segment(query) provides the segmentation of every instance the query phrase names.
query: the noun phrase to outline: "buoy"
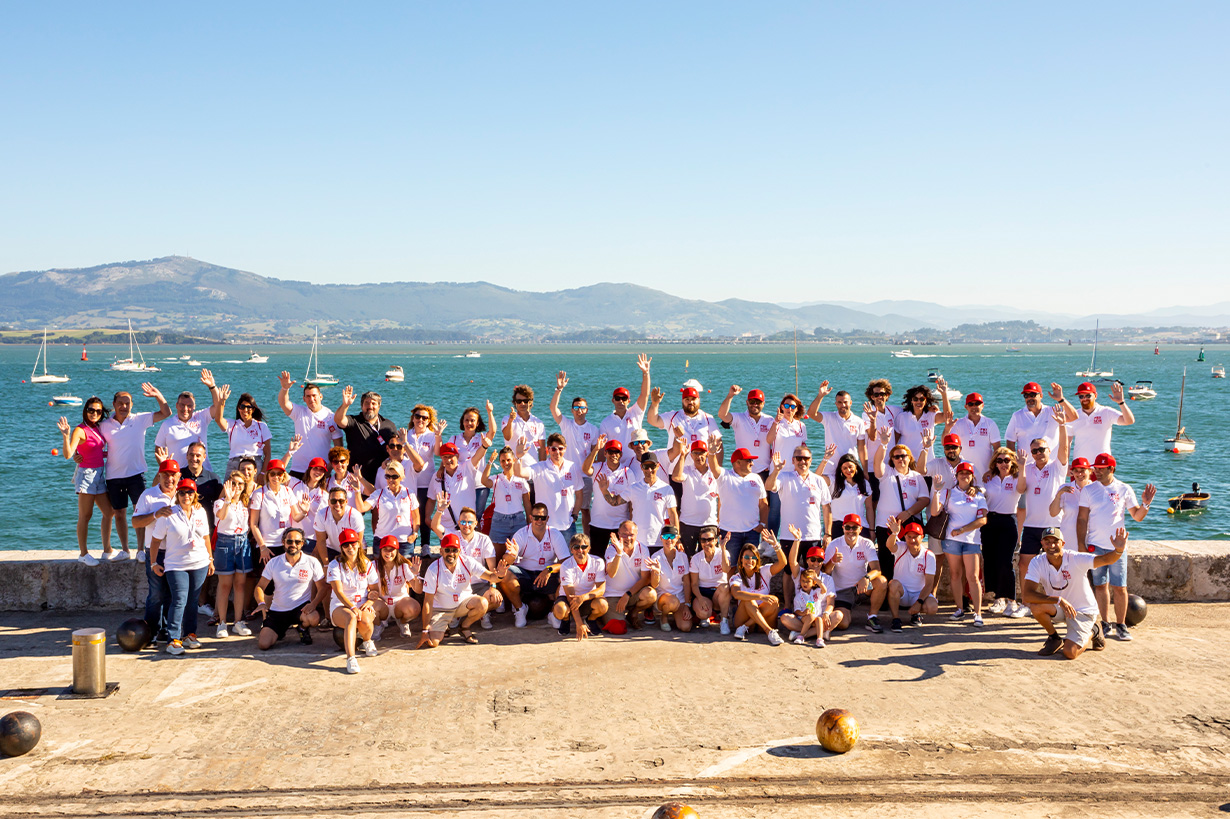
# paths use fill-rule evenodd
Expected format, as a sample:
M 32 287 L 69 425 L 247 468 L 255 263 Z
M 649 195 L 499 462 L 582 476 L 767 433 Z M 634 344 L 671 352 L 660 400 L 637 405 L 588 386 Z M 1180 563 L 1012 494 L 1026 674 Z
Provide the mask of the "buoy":
M 58 448 L 52 448 L 51 451 L 51 455 L 54 456 L 58 456 L 59 452 Z
M 54 402 L 50 401 L 48 402 L 48 406 L 54 406 Z

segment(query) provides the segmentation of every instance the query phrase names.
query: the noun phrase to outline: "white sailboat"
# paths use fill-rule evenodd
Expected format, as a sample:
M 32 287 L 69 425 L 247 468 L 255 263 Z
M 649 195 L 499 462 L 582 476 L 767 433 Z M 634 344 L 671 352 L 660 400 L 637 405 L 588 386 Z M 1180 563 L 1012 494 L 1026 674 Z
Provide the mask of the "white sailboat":
M 152 372 L 160 372 L 160 368 L 147 364 L 144 359 L 139 346 L 135 341 L 135 337 L 130 318 L 128 324 L 130 351 L 129 357 L 125 359 L 119 359 L 113 362 L 109 369 L 117 371 L 147 373 Z M 140 357 L 139 363 L 135 357 Z
M 1109 371 L 1099 371 L 1095 368 L 1100 321 L 1095 322 L 1095 337 L 1092 356 L 1090 365 L 1087 371 L 1079 371 L 1074 374 L 1082 378 L 1114 377 L 1113 368 Z
M 48 374 L 46 365 L 47 353 L 47 331 L 45 327 L 42 344 L 31 374 L 30 382 L 35 384 L 48 383 L 65 383 L 70 380 L 68 376 Z M 42 360 L 43 368 L 42 374 L 37 374 L 40 360 Z
M 1182 416 L 1185 390 L 1186 370 L 1184 367 L 1180 398 L 1176 433 L 1174 437 L 1165 440 L 1166 450 L 1176 454 L 1195 452 L 1195 441 L 1186 434 L 1182 422 Z
M 316 327 L 315 335 L 311 353 L 309 359 L 304 381 L 308 383 L 320 386 L 337 385 L 338 381 L 333 375 L 319 372 L 319 356 L 318 352 L 319 336 L 318 327 Z

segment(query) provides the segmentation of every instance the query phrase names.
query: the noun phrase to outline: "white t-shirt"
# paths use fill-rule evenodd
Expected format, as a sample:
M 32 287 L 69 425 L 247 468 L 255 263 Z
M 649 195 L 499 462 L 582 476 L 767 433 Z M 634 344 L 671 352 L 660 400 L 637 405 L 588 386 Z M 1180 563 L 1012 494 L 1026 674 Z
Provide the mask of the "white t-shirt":
M 776 418 L 762 413 L 759 417 L 754 419 L 746 412 L 732 413 L 732 427 L 736 448 L 746 448 L 754 457 L 751 471 L 762 472 L 770 468 L 771 449 L 767 443 L 767 436 Z
M 602 558 L 590 555 L 584 567 L 580 566 L 574 557 L 570 557 L 561 565 L 559 589 L 561 598 L 565 596 L 564 591 L 565 587 L 572 587 L 574 595 L 578 596 L 586 594 L 594 590 L 596 586 L 607 581 L 606 564 Z
M 660 415 L 668 436 L 666 450 L 670 449 L 674 442 L 674 428 L 676 424 L 682 425 L 686 438 L 684 446 L 684 452 L 690 451 L 691 444 L 702 440 L 707 443 L 712 435 L 720 434 L 721 430 L 720 425 L 714 417 L 702 410 L 698 410 L 696 416 L 689 416 L 681 409 L 664 413 Z
M 897 541 L 895 551 L 893 578 L 899 581 L 909 595 L 917 597 L 923 589 L 928 575 L 934 576 L 937 570 L 935 554 L 924 545 L 917 556 L 911 554 L 906 543 L 902 541 Z
M 596 479 L 604 474 L 608 479 L 608 492 L 613 496 L 619 496 L 621 489 L 627 485 L 629 478 L 626 467 L 620 467 L 612 472 L 605 462 L 594 466 L 595 489 L 591 502 L 590 526 L 615 531 L 625 521 L 630 520 L 631 510 L 628 504 L 610 505 L 602 492 L 598 491 Z
M 204 508 L 196 506 L 189 515 L 177 505 L 171 515 L 157 518 L 151 529 L 153 539 L 161 539 L 164 553 L 163 565 L 165 570 L 194 570 L 208 566 L 210 557 L 208 520 Z
M 1020 482 L 1020 478 L 1009 475 L 1002 479 L 996 474 L 987 481 L 984 487 L 988 512 L 1015 515 L 1020 497 L 1017 491 Z
M 275 547 L 280 545 L 283 531 L 292 525 L 291 512 L 296 500 L 292 492 L 284 485 L 275 491 L 269 486 L 256 488 L 251 496 L 249 507 L 250 513 L 255 515 L 256 527 L 261 534 L 266 547 Z
M 988 470 L 995 446 L 1000 442 L 1000 432 L 996 423 L 984 414 L 975 426 L 966 416 L 955 421 L 950 432 L 959 436 L 962 444 L 962 459 L 974 465 L 976 474 L 980 476 Z
M 649 558 L 649 551 L 639 540 L 634 546 L 630 555 L 622 554 L 613 574 L 608 573 L 608 579 L 605 597 L 621 597 L 640 581 L 642 573 L 646 571 L 645 563 Z M 621 551 L 616 541 L 612 540 L 607 549 L 605 556 L 605 566 L 610 567 L 617 553 Z
M 727 574 L 723 569 L 723 550 L 719 545 L 711 558 L 706 558 L 703 549 L 698 549 L 691 559 L 690 564 L 690 572 L 696 576 L 696 583 L 699 587 L 711 589 L 726 585 L 728 581 Z
M 680 505 L 680 522 L 692 526 L 715 525 L 718 521 L 718 503 L 719 495 L 717 487 L 717 480 L 709 468 L 703 474 L 697 470 L 693 464 L 689 463 L 683 467 L 682 494 L 682 501 Z
M 1031 442 L 1036 438 L 1045 438 L 1052 452 L 1056 450 L 1058 444 L 1059 426 L 1050 409 L 1044 406 L 1036 417 L 1025 406 L 1013 413 L 1008 426 L 1006 442 L 1012 442 L 1018 450 L 1029 451 Z
M 875 507 L 875 526 L 887 528 L 889 517 L 901 518 L 905 509 L 909 508 L 921 498 L 929 498 L 929 491 L 924 477 L 918 472 L 910 471 L 903 475 L 890 467 L 880 481 L 879 492 L 879 499 Z
M 1099 610 L 1087 574 L 1094 566 L 1095 554 L 1062 550 L 1061 564 L 1059 568 L 1053 566 L 1044 552 L 1031 558 L 1024 579 L 1040 584 L 1045 596 L 1054 596 L 1066 601 L 1078 612 L 1096 615 Z
M 779 528 L 780 538 L 793 539 L 789 527 L 793 525 L 799 529 L 803 540 L 818 540 L 827 533 L 823 527 L 823 508 L 833 500 L 828 485 L 821 476 L 811 472 L 801 475 L 793 469 L 778 474 L 776 491 L 781 502 L 781 523 Z
M 434 431 L 429 430 L 419 434 L 409 430 L 406 446 L 415 450 L 424 461 L 424 469 L 417 474 L 417 488 L 425 488 L 429 487 L 434 477 L 435 471 L 434 449 L 436 438 Z M 458 458 L 460 463 L 466 463 L 465 459 Z M 407 472 L 407 479 L 411 473 Z
M 263 444 L 272 438 L 268 425 L 262 421 L 252 421 L 250 425 L 246 426 L 239 420 L 230 420 L 227 432 L 229 450 L 229 458 L 236 458 L 244 456 L 259 456 L 263 454 Z
M 434 500 L 441 491 L 448 492 L 450 498 L 449 509 L 441 510 L 441 524 L 446 532 L 455 533 L 457 529 L 455 519 L 459 519 L 462 509 L 468 507 L 472 509 L 476 508 L 476 494 L 479 478 L 476 470 L 470 461 L 460 461 L 452 476 L 441 469 L 434 473 L 428 492 L 429 499 Z
M 309 602 L 312 596 L 314 583 L 324 580 L 324 571 L 316 557 L 301 553 L 298 561 L 292 566 L 287 560 L 285 555 L 274 556 L 266 565 L 262 571 L 262 578 L 271 580 L 274 586 L 270 606 L 271 611 L 290 611 Z
M 623 419 L 613 412 L 602 421 L 599 427 L 600 434 L 606 436 L 608 442 L 617 440 L 623 447 L 620 464 L 626 467 L 631 461 L 633 456 L 629 443 L 632 433 L 643 426 L 644 411 L 635 404 L 631 404 L 626 411 Z
M 424 573 L 423 588 L 423 596 L 432 595 L 432 605 L 435 610 L 448 611 L 456 609 L 465 599 L 473 594 L 472 583 L 481 579 L 486 568 L 468 556 L 460 555 L 454 571 L 448 569 L 443 559 L 436 560 Z
M 480 532 L 476 528 L 472 538 L 468 541 L 459 537 L 461 548 L 461 554 L 470 558 L 480 565 L 487 566 L 486 560 L 496 558 L 496 552 L 494 544 L 488 536 Z
M 673 491 L 667 483 L 657 479 L 651 486 L 643 482 L 627 483 L 619 488 L 618 495 L 628 500 L 632 508 L 632 521 L 636 524 L 638 540 L 651 548 L 658 544 L 662 527 L 669 521 L 668 511 L 677 507 Z M 615 491 L 608 489 L 614 496 Z
M 577 424 L 572 418 L 563 415 L 559 425 L 566 442 L 565 460 L 569 461 L 578 466 L 585 461 L 596 442 L 599 434 L 598 428 L 592 423 Z
M 415 530 L 414 513 L 419 507 L 416 492 L 403 484 L 399 493 L 395 494 L 386 486 L 369 498 L 369 502 L 378 511 L 374 534 L 378 539 L 390 535 L 397 537 L 399 541 L 406 541 L 413 537 Z
M 530 493 L 529 483 L 525 479 L 514 476 L 505 477 L 503 473 L 498 473 L 492 476 L 492 495 L 495 505 L 494 512 L 500 514 L 516 514 L 525 512 L 523 497 Z
M 565 459 L 558 467 L 549 460 L 533 464 L 530 470 L 535 492 L 535 502 L 547 504 L 549 517 L 548 524 L 554 528 L 567 529 L 572 523 L 577 493 L 583 489 L 583 476 L 577 463 Z
M 756 472 L 750 472 L 741 478 L 733 469 L 724 469 L 718 478 L 717 484 L 720 502 L 719 515 L 719 524 L 722 529 L 729 532 L 748 532 L 760 525 L 760 501 L 768 499 L 761 477 Z
M 291 418 L 294 425 L 295 433 L 302 437 L 302 446 L 294 453 L 289 469 L 298 472 L 306 472 L 310 461 L 318 457 L 327 460 L 329 450 L 334 444 L 334 440 L 340 440 L 341 434 L 335 423 L 333 411 L 322 405 L 315 414 L 302 404 L 292 404 Z
M 1123 415 L 1120 411 L 1104 406 L 1099 406 L 1093 411 L 1087 414 L 1079 406 L 1075 409 L 1078 417 L 1067 425 L 1073 438 L 1072 459 L 1085 457 L 1091 464 L 1100 453 L 1111 453 L 1112 426 L 1123 423 Z
M 1067 468 L 1056 460 L 1052 459 L 1041 469 L 1031 460 L 1025 464 L 1025 476 L 1027 487 L 1025 494 L 1025 505 L 1026 513 L 1023 526 L 1041 528 L 1057 525 L 1058 517 L 1050 515 L 1049 506 L 1059 488 L 1063 485 L 1067 477 Z
M 99 429 L 107 445 L 106 460 L 106 476 L 109 481 L 144 473 L 147 468 L 144 449 L 146 431 L 153 425 L 153 413 L 130 413 L 121 424 L 113 418 L 104 419 L 99 425 Z
M 690 564 L 687 554 L 681 549 L 676 549 L 673 559 L 668 559 L 665 549 L 660 549 L 652 555 L 652 559 L 657 560 L 660 565 L 659 582 L 656 588 L 659 594 L 670 594 L 682 601 L 684 590 L 684 582 L 690 572 Z
M 830 491 L 831 496 L 830 509 L 834 521 L 841 522 L 848 514 L 857 514 L 865 527 L 869 525 L 868 521 L 867 502 L 871 495 L 862 493 L 857 483 L 852 484 L 845 481 L 844 477 L 837 475 L 832 476 L 834 483 Z M 840 495 L 836 490 L 840 485 L 841 489 Z M 868 489 L 872 488 L 868 482 Z
M 511 414 L 503 420 L 506 425 L 510 416 L 512 420 L 511 437 L 506 439 L 515 452 L 519 438 L 525 437 L 527 449 L 521 460 L 522 464 L 527 468 L 538 462 L 538 451 L 545 443 L 545 427 L 542 421 L 532 414 L 526 419 L 522 419 L 519 415 Z
M 816 583 L 809 592 L 797 587 L 794 595 L 792 610 L 796 612 L 806 612 L 808 604 L 812 605 L 814 615 L 824 611 L 827 606 L 827 598 L 835 593 L 831 586 L 832 580 L 827 575 L 818 574 Z
M 165 447 L 168 452 L 168 457 L 182 464 L 186 463 L 188 447 L 193 443 L 199 442 L 206 446 L 206 452 L 208 453 L 207 433 L 211 422 L 211 408 L 194 411 L 188 421 L 181 421 L 175 414 L 163 421 L 155 438 L 155 445 Z M 213 471 L 207 453 L 203 469 Z
M 949 513 L 949 522 L 947 539 L 964 543 L 981 544 L 980 529 L 974 529 L 959 535 L 952 534 L 955 529 L 971 524 L 979 517 L 978 512 L 987 512 L 987 503 L 984 492 L 980 489 L 972 496 L 957 488 L 939 490 L 942 494 L 942 505 Z
M 249 510 L 237 496 L 233 501 L 228 504 L 222 499 L 215 501 L 213 506 L 215 522 L 215 530 L 218 534 L 237 535 L 244 534 L 249 531 Z M 225 503 L 228 507 L 226 516 L 221 516 L 221 511 Z
M 368 598 L 369 586 L 379 586 L 379 577 L 374 564 L 369 562 L 365 572 L 358 567 L 350 568 L 345 567 L 336 559 L 329 563 L 325 580 L 331 585 L 336 581 L 340 581 L 342 597 L 349 600 L 355 605 L 360 605 Z M 334 589 L 330 612 L 345 604 L 338 598 L 338 592 Z
M 318 537 L 318 545 L 323 545 L 328 549 L 340 553 L 339 535 L 343 529 L 353 529 L 362 537 L 365 530 L 365 524 L 363 516 L 352 506 L 347 506 L 340 518 L 335 519 L 330 508 L 326 505 L 321 507 L 314 522 L 315 531 L 324 534 L 325 541 L 321 544 Z
M 842 555 L 842 561 L 832 567 L 831 575 L 835 589 L 840 590 L 854 587 L 866 573 L 868 564 L 874 562 L 878 563 L 878 554 L 875 542 L 860 535 L 852 546 L 844 536 L 830 541 L 825 552 L 825 562 L 831 561 L 838 552 Z
M 837 411 L 822 411 L 817 419 L 824 427 L 826 449 L 829 444 L 836 445 L 836 452 L 825 468 L 825 474 L 833 474 L 838 460 L 846 453 L 858 456 L 858 442 L 866 440 L 867 432 L 866 424 L 862 418 L 852 413 L 844 420 Z
M 541 541 L 534 533 L 531 526 L 527 525 L 516 532 L 511 539 L 517 550 L 517 566 L 528 571 L 540 571 L 569 557 L 568 545 L 559 531 L 548 526 Z
M 1093 482 L 1083 489 L 1078 506 L 1089 509 L 1085 546 L 1112 548 L 1111 539 L 1118 528 L 1125 527 L 1127 511 L 1139 505 L 1137 497 L 1131 486 L 1114 478 L 1109 486 L 1105 486 L 1098 481 Z
M 737 590 L 763 594 L 768 593 L 772 574 L 770 566 L 762 565 L 759 571 L 746 581 L 738 570 L 732 571 L 728 579 L 728 585 L 732 592 Z

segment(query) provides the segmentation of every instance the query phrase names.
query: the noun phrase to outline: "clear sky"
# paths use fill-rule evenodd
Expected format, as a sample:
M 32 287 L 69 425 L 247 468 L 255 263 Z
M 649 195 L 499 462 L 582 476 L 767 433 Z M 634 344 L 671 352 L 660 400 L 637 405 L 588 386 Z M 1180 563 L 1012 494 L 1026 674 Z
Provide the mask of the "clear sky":
M 486 280 L 533 291 L 623 280 L 693 297 L 794 301 L 904 298 L 1011 305 L 1032 302 L 1065 312 L 1134 311 L 1175 304 L 1230 300 L 1230 2 L 934 3 L 772 2 L 518 3 L 8 3 L 0 24 L 0 273 L 181 254 L 274 277 L 317 281 Z

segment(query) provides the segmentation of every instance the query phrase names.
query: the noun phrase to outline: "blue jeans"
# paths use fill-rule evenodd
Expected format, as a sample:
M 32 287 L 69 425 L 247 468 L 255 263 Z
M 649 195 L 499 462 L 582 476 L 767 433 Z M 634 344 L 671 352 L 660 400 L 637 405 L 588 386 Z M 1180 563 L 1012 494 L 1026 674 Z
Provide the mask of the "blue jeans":
M 147 558 L 145 569 L 147 584 L 147 595 L 145 604 L 144 619 L 150 626 L 155 637 L 167 631 L 167 605 L 170 595 L 165 576 L 160 577 L 152 571 L 151 564 Z
M 1092 568 L 1092 581 L 1094 586 L 1107 585 L 1118 587 L 1126 587 L 1127 573 L 1126 551 L 1116 561 L 1106 566 Z M 1095 546 L 1094 553 L 1098 556 L 1112 553 L 1115 549 L 1107 547 Z
M 526 518 L 523 510 L 512 514 L 498 513 L 493 513 L 489 536 L 493 543 L 497 544 L 507 542 L 515 533 L 526 525 Z
M 981 544 L 976 543 L 970 543 L 949 539 L 943 539 L 941 543 L 943 554 L 958 556 L 982 554 Z
M 198 596 L 208 572 L 207 566 L 192 570 L 173 570 L 165 572 L 164 577 L 170 593 L 170 597 L 167 607 L 167 629 L 171 640 L 181 640 L 186 633 L 196 633 L 198 610 Z
M 744 532 L 731 532 L 728 547 L 728 551 L 731 567 L 738 567 L 739 554 L 744 544 L 749 543 L 758 546 L 761 541 L 760 532 L 755 529 Z M 719 537 L 725 536 L 726 531 L 724 530 L 720 530 Z

